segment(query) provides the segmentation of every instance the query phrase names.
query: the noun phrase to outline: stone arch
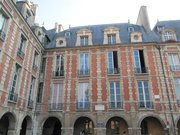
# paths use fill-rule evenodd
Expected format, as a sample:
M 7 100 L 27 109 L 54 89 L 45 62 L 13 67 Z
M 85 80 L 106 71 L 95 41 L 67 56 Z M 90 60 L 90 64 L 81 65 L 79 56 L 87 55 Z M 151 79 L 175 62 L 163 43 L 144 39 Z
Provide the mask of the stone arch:
M 42 132 L 43 135 L 61 135 L 62 129 L 61 130 L 62 126 L 61 121 L 56 117 L 49 117 L 44 121 L 43 125 Z
M 25 116 L 22 122 L 21 126 L 20 135 L 31 135 L 32 133 L 32 118 L 28 115 L 26 116 Z
M 139 120 L 138 125 L 138 126 L 141 130 L 140 132 L 141 134 L 145 134 L 158 135 L 156 134 L 160 135 L 164 135 L 165 134 L 165 130 L 164 130 L 166 126 L 162 119 L 159 117 L 155 115 L 148 115 L 143 117 Z
M 129 128 L 127 121 L 122 117 L 116 116 L 112 116 L 114 117 L 109 118 L 107 122 L 106 123 L 106 135 L 116 134 L 119 135 L 124 133 L 128 134 L 128 126 Z
M 3 134 L 13 134 L 15 132 L 16 122 L 16 118 L 14 114 L 10 112 L 7 112 L 3 114 L 0 120 L 0 133 Z
M 153 117 L 157 119 L 161 124 L 163 127 L 164 128 L 166 128 L 166 124 L 165 123 L 162 119 L 162 117 L 161 119 L 158 115 L 152 114 L 148 114 L 150 115 L 145 115 L 140 118 L 138 122 L 137 120 L 138 124 L 137 122 L 137 127 L 140 127 L 141 123 L 142 122 L 144 118 L 149 117 Z
M 94 122 L 90 117 L 84 116 L 80 116 L 82 117 L 78 117 L 75 121 L 74 124 L 73 128 L 74 126 L 74 130 L 73 135 L 79 135 L 81 131 L 82 132 L 85 132 L 85 134 L 92 135 L 94 135 L 94 129 L 95 125 L 94 127 Z
M 178 133 L 178 135 L 180 134 L 180 116 L 176 119 L 175 124 L 176 128 Z

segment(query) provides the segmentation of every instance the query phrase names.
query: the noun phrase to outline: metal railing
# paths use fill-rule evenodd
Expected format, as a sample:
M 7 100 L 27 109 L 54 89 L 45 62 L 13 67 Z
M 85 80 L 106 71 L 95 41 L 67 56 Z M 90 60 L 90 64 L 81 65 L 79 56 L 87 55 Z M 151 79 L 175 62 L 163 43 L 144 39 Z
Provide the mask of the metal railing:
M 63 77 L 64 75 L 64 70 L 59 70 L 61 71 L 53 71 L 53 77 Z
M 139 68 L 134 68 L 135 73 L 138 74 L 148 73 L 148 67 L 143 67 Z
M 140 101 L 138 102 L 139 108 L 146 109 L 154 109 L 154 106 L 152 101 Z
M 171 65 L 170 67 L 171 71 L 180 71 L 180 65 Z
M 120 68 L 108 68 L 107 71 L 108 74 L 119 74 L 120 72 Z
M 123 102 L 122 101 L 119 101 L 115 102 L 109 102 L 109 109 L 123 109 Z
M 48 110 L 53 111 L 54 110 L 58 110 L 56 111 L 60 110 L 63 110 L 63 103 L 49 103 L 48 108 Z
M 17 102 L 18 94 L 14 92 L 9 92 L 8 100 L 13 102 Z
M 81 76 L 86 76 L 90 75 L 90 70 L 88 69 L 82 69 L 78 70 L 78 75 Z
M 84 110 L 85 111 L 90 109 L 90 102 L 86 101 L 87 102 L 77 102 L 76 105 L 76 109 L 79 110 L 83 111 Z

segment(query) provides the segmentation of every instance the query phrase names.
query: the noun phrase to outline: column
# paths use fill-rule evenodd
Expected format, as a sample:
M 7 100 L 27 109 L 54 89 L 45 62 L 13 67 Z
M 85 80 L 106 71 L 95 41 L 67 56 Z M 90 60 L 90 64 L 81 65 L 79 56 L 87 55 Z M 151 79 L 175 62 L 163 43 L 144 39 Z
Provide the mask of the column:
M 61 134 L 62 132 L 62 135 L 73 135 L 73 129 L 74 131 L 73 127 L 63 127 L 61 128 L 62 130 Z

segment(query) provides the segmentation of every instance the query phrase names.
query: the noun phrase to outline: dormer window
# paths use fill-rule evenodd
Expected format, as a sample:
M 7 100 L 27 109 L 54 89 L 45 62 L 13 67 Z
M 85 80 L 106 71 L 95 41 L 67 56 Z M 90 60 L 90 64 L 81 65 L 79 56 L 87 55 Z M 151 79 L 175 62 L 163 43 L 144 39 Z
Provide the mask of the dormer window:
M 107 35 L 108 39 L 108 44 L 115 44 L 116 42 L 116 34 L 109 34 Z
M 56 47 L 65 47 L 66 46 L 66 42 L 65 38 L 61 37 L 57 39 L 56 42 Z
M 59 45 L 63 45 L 63 40 L 60 40 L 59 43 Z
M 76 46 L 83 46 L 92 45 L 92 31 L 88 29 L 82 29 L 78 31 L 77 30 L 77 35 Z
M 132 27 L 128 27 L 128 31 L 130 32 L 134 32 L 134 28 Z
M 162 40 L 166 42 L 167 41 L 176 41 L 176 39 L 175 32 L 171 30 L 166 30 L 162 32 Z
M 134 35 L 134 40 L 138 40 L 139 38 L 139 36 L 138 35 Z
M 119 29 L 115 27 L 111 27 L 104 29 L 104 39 L 103 44 L 112 44 L 121 43 L 120 37 L 119 34 Z
M 88 36 L 80 36 L 80 45 L 83 46 L 88 45 Z
M 132 32 L 131 35 L 131 42 L 142 42 L 142 33 L 138 32 Z

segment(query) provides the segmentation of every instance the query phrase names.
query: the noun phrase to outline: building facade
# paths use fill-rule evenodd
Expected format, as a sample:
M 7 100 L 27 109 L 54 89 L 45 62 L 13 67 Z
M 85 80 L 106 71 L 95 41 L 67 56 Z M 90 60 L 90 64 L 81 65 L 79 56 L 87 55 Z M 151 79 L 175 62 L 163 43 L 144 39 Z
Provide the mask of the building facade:
M 136 24 L 124 23 L 72 27 L 63 31 L 61 25 L 56 24 L 54 29 L 48 30 L 35 24 L 34 20 L 36 13 L 36 5 L 27 1 L 17 1 L 5 0 L 1 2 L 0 19 L 1 36 L 0 45 L 0 95 L 1 99 L 0 124 L 0 134 L 6 135 L 78 135 L 83 132 L 89 135 L 180 135 L 180 111 L 179 107 L 180 95 L 180 21 L 161 21 L 156 24 L 153 30 L 150 30 L 147 12 L 145 6 L 141 7 Z

